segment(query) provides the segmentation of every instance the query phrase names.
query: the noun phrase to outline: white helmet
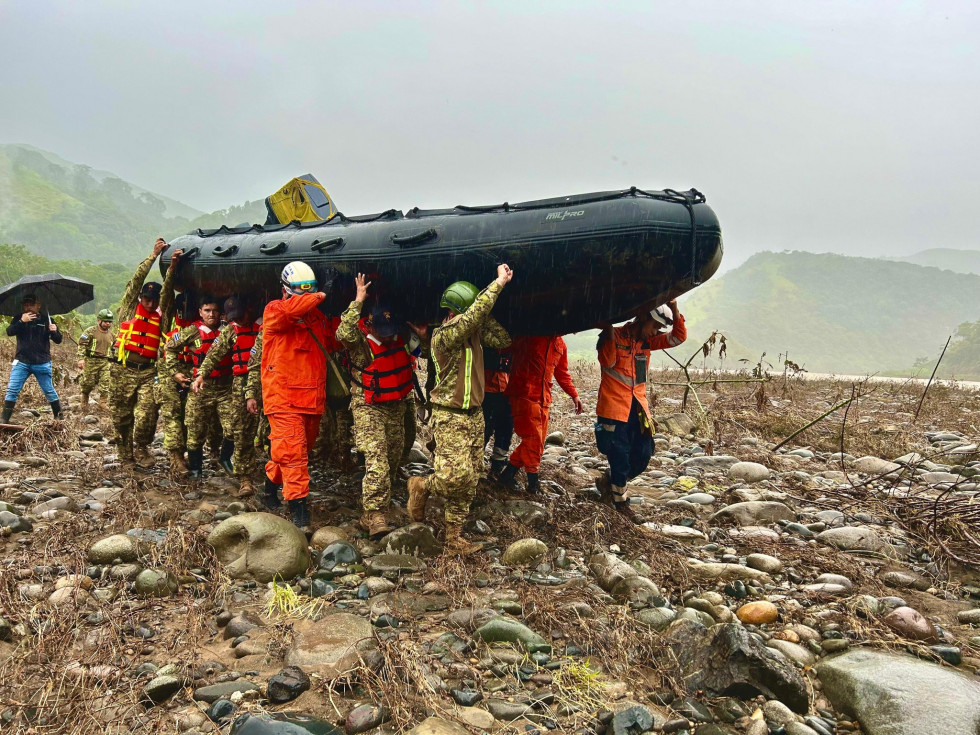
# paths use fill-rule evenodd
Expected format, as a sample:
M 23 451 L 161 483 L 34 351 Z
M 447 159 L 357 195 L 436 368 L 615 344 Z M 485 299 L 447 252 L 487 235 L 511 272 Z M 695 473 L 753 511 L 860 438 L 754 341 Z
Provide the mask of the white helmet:
M 650 317 L 663 328 L 670 327 L 673 323 L 673 314 L 671 310 L 668 306 L 665 305 L 658 307 L 650 312 Z
M 316 277 L 311 267 L 305 263 L 300 261 L 295 261 L 286 265 L 283 270 L 281 276 L 281 282 L 284 289 L 291 294 L 296 295 L 315 292 L 317 289 L 317 282 Z

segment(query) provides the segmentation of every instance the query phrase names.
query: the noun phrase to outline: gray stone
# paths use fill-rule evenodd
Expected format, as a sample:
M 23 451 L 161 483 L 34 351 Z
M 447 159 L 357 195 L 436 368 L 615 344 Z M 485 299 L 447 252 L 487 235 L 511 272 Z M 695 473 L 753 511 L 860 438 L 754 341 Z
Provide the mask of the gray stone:
M 548 552 L 548 546 L 543 542 L 534 538 L 526 538 L 514 542 L 508 546 L 501 558 L 502 563 L 509 566 L 530 566 L 539 563 Z
M 356 707 L 349 713 L 345 721 L 345 730 L 350 735 L 356 735 L 367 731 L 379 726 L 388 718 L 388 712 L 384 707 L 371 704 L 365 704 Z
M 224 682 L 199 688 L 194 691 L 193 699 L 197 701 L 202 701 L 208 703 L 212 703 L 219 699 L 228 698 L 233 694 L 237 692 L 259 691 L 260 687 L 254 683 L 244 680 L 235 680 L 237 681 Z
M 848 526 L 837 528 L 831 528 L 818 534 L 817 539 L 822 542 L 835 547 L 844 551 L 866 551 L 885 555 L 893 558 L 897 557 L 897 553 L 893 547 L 882 539 L 874 529 L 862 526 Z
M 709 493 L 693 493 L 680 498 L 679 500 L 696 505 L 710 505 L 716 502 L 717 498 L 713 495 Z
M 174 593 L 179 587 L 177 579 L 166 570 L 146 569 L 137 575 L 134 586 L 136 593 L 144 597 L 167 597 Z
M 785 731 L 786 735 L 820 735 L 815 730 L 805 724 L 794 721 L 786 724 Z
M 695 432 L 697 428 L 696 424 L 689 416 L 684 413 L 675 413 L 667 416 L 656 417 L 656 420 L 661 430 L 674 436 L 684 437 Z
M 869 456 L 865 456 L 854 461 L 852 466 L 857 472 L 874 475 L 882 475 L 898 471 L 902 469 L 902 465 L 875 457 Z
M 722 455 L 699 455 L 681 461 L 680 466 L 686 469 L 727 470 L 732 466 L 739 462 L 738 458 L 732 456 Z
M 310 564 L 310 558 L 306 537 L 295 525 L 281 517 L 266 513 L 242 513 L 220 522 L 208 536 L 208 543 L 213 547 L 220 562 L 224 565 L 226 574 L 233 579 L 253 579 L 259 582 L 268 582 L 274 579 L 287 580 L 304 573 Z
M 703 690 L 711 696 L 736 696 L 743 698 L 757 694 L 780 700 L 796 712 L 804 713 L 809 709 L 808 689 L 796 668 L 781 655 L 768 648 L 749 634 L 745 627 L 736 623 L 716 625 L 709 629 L 690 620 L 678 620 L 667 629 L 665 637 L 675 656 L 687 691 Z
M 404 554 L 428 557 L 435 556 L 441 553 L 441 547 L 434 535 L 431 527 L 422 523 L 411 523 L 411 524 L 398 528 L 382 538 L 378 544 L 379 549 L 388 554 Z
M 778 558 L 765 554 L 755 553 L 746 556 L 746 563 L 748 567 L 770 574 L 776 574 L 782 571 L 783 564 Z
M 543 523 L 551 522 L 551 514 L 544 505 L 532 501 L 520 500 L 504 502 L 503 511 L 527 526 L 533 527 Z
M 149 682 L 144 689 L 144 697 L 154 704 L 159 704 L 165 701 L 181 690 L 183 683 L 182 678 L 171 675 L 157 676 Z
M 501 699 L 488 699 L 485 704 L 489 712 L 496 720 L 507 721 L 513 721 L 531 712 L 533 708 L 528 704 L 517 702 L 511 702 Z
M 419 558 L 405 554 L 380 554 L 365 560 L 366 574 L 391 578 L 412 574 L 420 573 L 426 569 L 426 564 Z
M 486 623 L 474 632 L 475 637 L 488 643 L 499 642 L 506 642 L 520 644 L 529 653 L 535 653 L 539 652 L 550 653 L 552 649 L 551 645 L 541 636 L 522 623 L 508 618 L 498 617 Z
M 20 464 L 14 461 L 4 460 L 0 460 L 0 472 L 6 471 L 15 470 L 20 468 Z
M 771 583 L 772 579 L 767 573 L 734 563 L 704 562 L 694 559 L 687 559 L 688 571 L 697 579 L 701 581 L 721 581 L 725 582 L 738 581 L 756 581 L 764 583 Z
M 408 731 L 408 735 L 470 735 L 469 731 L 457 723 L 436 717 L 429 717 L 417 726 Z
M 79 508 L 78 504 L 73 498 L 66 496 L 60 496 L 42 502 L 33 507 L 31 511 L 34 515 L 39 516 L 46 511 L 55 510 L 63 510 L 69 512 L 78 512 Z
M 770 470 L 762 464 L 751 462 L 738 462 L 729 468 L 728 475 L 730 480 L 751 483 L 761 482 L 769 479 L 771 475 Z
M 545 441 L 546 445 L 564 446 L 566 442 L 566 438 L 563 432 L 559 431 L 555 431 L 547 434 Z
M 837 710 L 857 719 L 866 735 L 950 735 L 957 733 L 976 735 L 980 732 L 980 682 L 950 669 L 905 655 L 861 648 L 823 659 L 816 667 L 825 694 Z
M 139 553 L 139 544 L 137 540 L 124 534 L 116 534 L 95 542 L 89 549 L 87 559 L 94 564 L 110 564 L 117 560 L 121 562 L 133 562 L 137 560 Z
M 721 509 L 711 516 L 710 523 L 735 523 L 739 525 L 750 525 L 771 524 L 780 521 L 792 522 L 796 520 L 796 515 L 789 507 L 782 503 L 774 501 L 748 501 L 729 505 Z
M 338 542 L 349 543 L 349 538 L 345 530 L 339 527 L 327 526 L 316 529 L 311 538 L 310 545 L 315 549 L 323 549 L 332 544 Z
M 301 667 L 306 671 L 311 670 L 326 679 L 331 679 L 360 665 L 362 660 L 369 661 L 376 648 L 373 628 L 367 619 L 348 613 L 335 613 L 315 621 L 307 620 L 294 623 L 293 642 L 284 659 L 288 665 Z
M 30 520 L 19 515 L 8 511 L 0 511 L 0 527 L 8 529 L 13 533 L 29 532 L 34 528 Z
M 670 625 L 677 616 L 675 611 L 667 608 L 659 607 L 652 607 L 638 611 L 635 616 L 638 621 L 652 628 L 657 631 L 663 631 Z
M 488 622 L 499 617 L 499 613 L 489 608 L 463 608 L 465 609 L 456 610 L 446 616 L 445 623 L 447 627 L 461 629 L 471 633 Z
M 817 658 L 808 650 L 802 646 L 792 642 L 778 639 L 773 639 L 767 642 L 768 646 L 780 652 L 800 668 L 813 665 Z
M 980 625 L 980 608 L 960 611 L 957 614 L 958 622 L 962 624 L 975 625 Z

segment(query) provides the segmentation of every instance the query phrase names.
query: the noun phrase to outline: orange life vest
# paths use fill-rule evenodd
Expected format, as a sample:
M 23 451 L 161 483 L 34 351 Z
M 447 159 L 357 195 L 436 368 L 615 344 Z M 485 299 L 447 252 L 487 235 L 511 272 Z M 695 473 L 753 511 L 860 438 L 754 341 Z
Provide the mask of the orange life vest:
M 245 326 L 234 324 L 235 340 L 231 351 L 232 371 L 234 375 L 243 375 L 248 373 L 248 364 L 253 346 L 259 333 L 260 325 L 253 322 L 252 324 Z
M 199 332 L 200 338 L 199 344 L 192 351 L 195 378 L 199 368 L 208 352 L 215 341 L 219 333 L 218 329 L 212 329 L 199 322 L 196 326 Z M 209 373 L 205 378 L 218 378 L 227 377 L 232 374 L 232 356 L 229 352 L 219 363 L 216 368 Z
M 113 350 L 118 361 L 125 364 L 128 353 L 134 353 L 150 360 L 156 360 L 161 342 L 160 322 L 161 314 L 159 310 L 151 312 L 145 309 L 141 303 L 137 303 L 133 318 L 120 324 L 120 327 Z
M 356 377 L 351 378 L 364 388 L 364 399 L 366 404 L 373 404 L 403 399 L 410 393 L 413 387 L 413 361 L 402 338 L 398 335 L 390 346 L 380 342 L 367 333 L 367 342 L 373 352 L 373 361 L 362 370 L 355 369 Z M 362 323 L 361 328 L 366 334 L 366 329 Z
M 185 328 L 193 323 L 179 317 L 175 317 L 174 322 L 175 328 L 165 334 L 164 343 L 168 342 L 176 335 Z M 192 350 L 189 345 L 185 345 L 177 355 L 176 359 L 181 363 L 188 365 L 193 365 L 193 355 Z
M 491 348 L 484 348 L 485 393 L 504 393 L 508 387 L 511 365 L 511 354 L 503 354 Z

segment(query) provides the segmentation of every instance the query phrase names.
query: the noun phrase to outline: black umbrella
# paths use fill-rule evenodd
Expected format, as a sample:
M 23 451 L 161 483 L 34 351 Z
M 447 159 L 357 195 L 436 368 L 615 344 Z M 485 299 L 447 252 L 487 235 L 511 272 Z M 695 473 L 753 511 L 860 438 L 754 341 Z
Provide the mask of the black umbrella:
M 0 315 L 15 317 L 22 313 L 22 300 L 25 295 L 33 294 L 40 300 L 45 311 L 49 313 L 64 314 L 94 299 L 93 285 L 79 279 L 55 273 L 25 276 L 0 289 Z

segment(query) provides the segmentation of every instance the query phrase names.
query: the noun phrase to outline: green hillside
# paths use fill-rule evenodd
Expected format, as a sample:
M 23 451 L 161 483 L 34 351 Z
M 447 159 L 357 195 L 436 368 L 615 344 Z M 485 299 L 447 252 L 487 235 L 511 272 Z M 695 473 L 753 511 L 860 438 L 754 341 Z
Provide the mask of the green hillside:
M 972 380 L 980 380 L 980 320 L 960 325 L 942 363 L 938 374 L 943 377 L 953 377 Z
M 960 324 L 980 318 L 980 276 L 956 273 L 907 263 L 827 254 L 765 252 L 757 254 L 736 269 L 710 281 L 680 301 L 688 320 L 692 341 L 704 338 L 715 328 L 731 336 L 730 358 L 746 357 L 755 361 L 763 351 L 771 363 L 782 352 L 811 371 L 857 373 L 907 370 L 918 361 L 935 360 L 947 338 Z
M 0 145 L 0 242 L 22 243 L 31 252 L 55 259 L 84 259 L 99 263 L 136 263 L 148 251 L 156 237 L 173 238 L 196 228 L 265 220 L 264 202 L 258 201 L 208 214 L 201 213 L 181 203 L 139 188 L 107 172 L 68 162 L 51 153 L 23 145 Z
M 965 273 L 980 274 L 980 250 L 937 248 L 922 251 L 909 256 L 890 259 L 896 261 L 905 262 L 947 270 L 959 273 Z

